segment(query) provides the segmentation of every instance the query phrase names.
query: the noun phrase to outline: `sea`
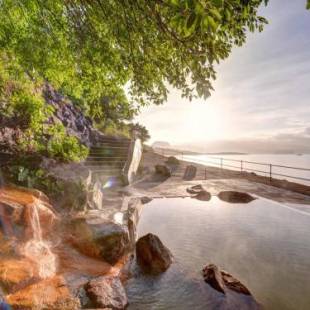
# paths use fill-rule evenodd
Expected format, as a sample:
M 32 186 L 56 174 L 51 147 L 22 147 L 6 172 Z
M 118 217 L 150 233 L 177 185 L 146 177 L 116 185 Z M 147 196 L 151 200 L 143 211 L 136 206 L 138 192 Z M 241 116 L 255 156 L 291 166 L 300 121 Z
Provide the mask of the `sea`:
M 310 154 L 229 154 L 221 155 L 223 154 L 211 155 L 184 155 L 178 157 L 188 161 L 199 163 L 208 166 L 221 167 L 228 169 L 239 171 L 243 170 L 244 171 L 253 172 L 257 174 L 269 177 L 270 175 L 270 169 L 273 178 L 282 179 L 310 186 Z

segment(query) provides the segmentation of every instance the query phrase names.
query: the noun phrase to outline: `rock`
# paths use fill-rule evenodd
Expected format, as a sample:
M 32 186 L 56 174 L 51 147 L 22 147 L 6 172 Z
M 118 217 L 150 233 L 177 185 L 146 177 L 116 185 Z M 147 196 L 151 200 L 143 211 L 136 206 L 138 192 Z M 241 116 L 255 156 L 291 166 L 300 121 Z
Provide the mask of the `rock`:
M 141 202 L 142 204 L 146 204 L 152 201 L 153 199 L 149 197 L 145 196 L 143 197 L 141 197 Z
M 169 156 L 167 160 L 166 159 L 166 164 L 173 166 L 177 166 L 181 163 L 180 162 L 177 158 L 173 156 Z
M 135 198 L 130 200 L 128 204 L 128 208 L 126 213 L 126 217 L 129 235 L 130 243 L 130 250 L 134 250 L 137 234 L 137 227 L 143 207 L 143 200 L 141 199 Z
M 231 275 L 224 271 L 220 271 L 220 270 L 216 265 L 212 264 L 206 266 L 203 270 L 203 277 L 205 281 L 206 282 L 212 287 L 216 290 L 224 294 L 226 293 L 227 288 L 238 293 L 246 295 L 251 295 L 250 291 L 238 280 L 236 279 Z
M 85 117 L 80 108 L 69 99 L 64 96 L 50 85 L 51 84 L 46 83 L 42 89 L 42 93 L 45 100 L 46 104 L 52 106 L 54 109 L 53 115 L 48 119 L 47 123 L 52 124 L 61 122 L 65 127 L 68 133 L 69 134 L 75 136 L 83 143 L 87 145 L 90 145 L 94 143 L 100 138 L 100 134 L 94 129 L 91 119 L 87 117 Z
M 8 291 L 12 292 L 17 290 L 27 285 L 35 280 L 34 274 L 36 273 L 36 268 L 35 264 L 28 259 L 22 258 L 12 258 L 0 259 L 0 282 L 3 287 Z
M 88 201 L 92 201 L 94 207 L 92 208 L 101 210 L 103 206 L 103 201 L 104 197 L 102 188 L 102 184 L 98 181 L 96 181 L 93 187 L 93 190 L 92 199 Z
M 49 175 L 54 179 L 56 183 L 62 190 L 57 196 L 53 197 L 53 199 L 61 210 L 65 209 L 79 211 L 84 210 L 90 205 L 93 209 L 95 204 L 93 197 L 97 194 L 93 187 L 91 177 L 91 173 L 83 163 L 57 163 L 52 160 L 48 159 L 44 159 L 43 164 L 41 164 L 42 169 L 48 172 Z
M 238 280 L 228 273 L 224 271 L 221 271 L 222 276 L 225 284 L 229 289 L 241 294 L 247 295 L 251 295 L 250 291 Z
M 103 276 L 94 279 L 90 281 L 86 284 L 85 289 L 87 295 L 90 300 L 92 307 L 97 308 L 105 308 L 109 309 L 118 310 L 125 309 L 128 303 L 127 295 L 123 286 L 119 278 L 110 276 Z
M 5 235 L 12 237 L 14 235 L 23 239 L 32 238 L 34 234 L 34 223 L 33 219 L 37 215 L 39 220 L 43 237 L 51 231 L 58 222 L 58 218 L 53 207 L 49 204 L 45 195 L 38 191 L 31 191 L 16 187 L 4 187 L 0 189 L 0 218 L 3 226 L 1 227 Z
M 136 251 L 137 261 L 142 270 L 147 273 L 154 274 L 158 274 L 167 270 L 172 262 L 172 255 L 168 248 L 165 247 L 159 238 L 155 235 L 149 233 L 138 240 L 136 244 Z
M 196 198 L 198 200 L 205 201 L 209 201 L 211 198 L 211 194 L 205 190 L 204 189 L 202 186 L 203 185 L 198 184 L 200 185 L 195 185 L 188 188 L 186 190 L 189 194 L 196 195 L 191 197 L 194 198 Z
M 204 190 L 203 186 L 199 184 L 197 185 L 195 185 L 188 188 L 185 190 L 190 194 L 197 194 Z
M 223 201 L 231 203 L 248 203 L 256 199 L 252 196 L 250 194 L 241 192 L 233 191 L 223 191 L 218 194 L 218 197 Z
M 80 309 L 80 304 L 78 298 L 73 297 L 66 285 L 65 279 L 61 276 L 54 276 L 56 277 L 49 278 L 28 286 L 14 293 L 7 296 L 7 302 L 15 309 L 31 310 L 32 309 L 42 309 L 57 310 L 61 309 L 66 310 L 73 310 Z
M 136 178 L 136 177 L 140 163 L 142 156 L 143 151 L 143 147 L 142 143 L 140 139 L 134 139 L 136 140 L 132 140 L 129 146 L 128 151 L 127 159 L 125 165 L 123 169 L 122 177 L 123 177 L 124 184 L 127 185 L 131 184 Z
M 16 240 L 13 238 L 8 238 L 1 233 L 1 229 L 0 231 L 0 251 L 1 255 L 8 257 L 13 257 L 17 255 L 18 255 L 18 249 L 16 245 Z
M 170 168 L 169 168 L 165 165 L 156 165 L 155 168 L 156 175 L 157 174 L 167 177 L 171 177 L 171 172 Z
M 198 200 L 205 201 L 209 201 L 211 198 L 211 194 L 208 192 L 204 190 L 201 191 L 196 195 L 192 198 L 194 198 Z
M 129 238 L 127 229 L 123 226 L 112 222 L 108 222 L 100 218 L 91 219 L 83 218 L 79 218 L 77 219 L 73 219 L 69 225 L 69 235 L 68 241 L 82 253 L 91 257 L 104 259 L 107 262 L 114 265 L 123 255 L 125 255 L 129 247 Z
M 191 180 L 195 178 L 197 172 L 197 168 L 196 167 L 192 165 L 188 165 L 185 170 L 183 177 L 184 180 Z
M 17 127 L 13 124 L 4 124 L 7 122 L 0 117 L 0 149 L 4 154 L 1 154 L 2 158 L 1 157 L 1 162 L 8 162 L 13 158 L 10 154 L 11 153 L 16 153 L 18 149 L 18 141 L 22 135 L 23 134 L 21 129 Z M 10 155 L 8 156 L 3 156 L 6 152 Z
M 225 286 L 221 273 L 219 269 L 216 265 L 212 264 L 210 264 L 203 269 L 203 275 L 204 281 L 208 283 L 211 287 L 220 292 L 224 294 L 225 294 Z
M 24 205 L 23 213 L 23 217 L 22 217 L 24 222 L 27 226 L 26 235 L 28 235 L 29 239 L 35 235 L 36 233 L 35 229 L 36 229 L 33 225 L 33 221 L 36 212 L 38 213 L 40 225 L 41 229 L 42 237 L 48 236 L 51 231 L 58 222 L 58 219 L 56 215 L 50 207 L 45 204 L 44 204 L 39 201 L 37 201 L 33 204 L 29 204 L 25 206 Z

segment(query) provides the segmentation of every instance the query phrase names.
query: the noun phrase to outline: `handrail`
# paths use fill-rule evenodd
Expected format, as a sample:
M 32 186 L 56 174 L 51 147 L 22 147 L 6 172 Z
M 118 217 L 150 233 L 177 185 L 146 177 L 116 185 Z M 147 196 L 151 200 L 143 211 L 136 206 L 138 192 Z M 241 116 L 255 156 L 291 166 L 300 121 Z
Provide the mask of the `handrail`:
M 240 162 L 254 164 L 268 166 L 271 164 L 269 163 L 255 162 L 243 160 L 232 159 L 220 157 L 216 157 L 210 156 L 210 158 L 218 159 L 222 159 L 228 161 Z M 293 167 L 284 165 L 272 164 L 273 167 L 287 168 L 290 169 L 299 170 L 310 171 L 310 168 L 298 167 Z M 199 155 L 203 155 L 205 154 L 201 154 Z
M 240 169 L 241 172 L 245 171 L 249 171 L 261 173 L 269 175 L 270 180 L 271 180 L 273 176 L 279 176 L 283 177 L 288 178 L 305 181 L 309 181 L 310 183 L 310 178 L 301 177 L 280 173 L 274 172 L 272 168 L 276 167 L 277 168 L 282 168 L 301 171 L 310 171 L 310 168 L 295 167 L 283 165 L 271 164 L 241 160 L 227 158 L 210 156 L 209 158 L 213 159 L 217 159 L 221 161 L 217 163 L 213 162 L 210 162 L 213 164 L 222 167 L 220 168 L 226 167 L 231 168 Z M 270 171 L 266 170 L 266 171 L 244 167 L 245 163 L 264 166 L 270 169 L 268 170 Z M 239 167 L 232 165 L 223 163 L 225 162 L 223 161 L 234 162 L 239 162 L 240 166 Z M 202 163 L 208 163 L 208 160 L 204 161 L 203 159 L 200 159 L 196 161 L 198 161 Z
M 267 163 L 236 159 L 220 157 L 213 156 L 208 154 L 196 154 L 199 155 L 205 155 L 209 157 L 206 159 L 198 158 L 193 154 L 187 154 L 184 152 L 179 152 L 172 150 L 159 149 L 159 154 L 166 156 L 181 155 L 183 160 L 194 160 L 194 162 L 204 164 L 204 165 L 209 164 L 215 165 L 220 167 L 221 169 L 227 167 L 236 169 L 241 171 L 241 173 L 248 171 L 260 173 L 264 174 L 269 176 L 271 182 L 273 176 L 278 176 L 293 179 L 305 181 L 310 182 L 310 178 L 300 176 L 296 176 L 277 172 L 272 169 L 275 168 L 281 168 L 300 171 L 310 171 L 310 168 L 301 167 L 297 167 Z M 244 164 L 258 165 L 266 167 L 266 171 L 246 167 Z M 233 165 L 226 162 L 232 162 L 241 164 L 238 166 Z M 219 162 L 210 161 L 209 159 L 219 160 Z M 167 151 L 167 154 L 164 152 Z

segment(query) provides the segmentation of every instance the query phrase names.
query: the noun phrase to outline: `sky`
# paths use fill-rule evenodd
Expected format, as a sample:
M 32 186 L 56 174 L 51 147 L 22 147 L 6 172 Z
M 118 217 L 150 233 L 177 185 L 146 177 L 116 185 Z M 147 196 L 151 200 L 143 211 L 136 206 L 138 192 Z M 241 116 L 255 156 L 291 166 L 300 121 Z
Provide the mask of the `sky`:
M 179 91 L 169 88 L 170 92 L 167 103 L 160 106 L 150 106 L 142 109 L 136 120 L 147 127 L 152 137 L 150 143 L 157 141 L 168 141 L 171 145 L 208 151 L 239 151 L 256 152 L 296 150 L 298 152 L 310 152 L 310 11 L 305 10 L 306 0 L 270 0 L 268 7 L 262 6 L 260 14 L 266 17 L 269 22 L 262 33 L 257 32 L 248 34 L 247 43 L 241 47 L 234 48 L 230 56 L 217 67 L 217 79 L 214 84 L 215 90 L 207 100 L 198 99 L 191 102 L 181 97 Z

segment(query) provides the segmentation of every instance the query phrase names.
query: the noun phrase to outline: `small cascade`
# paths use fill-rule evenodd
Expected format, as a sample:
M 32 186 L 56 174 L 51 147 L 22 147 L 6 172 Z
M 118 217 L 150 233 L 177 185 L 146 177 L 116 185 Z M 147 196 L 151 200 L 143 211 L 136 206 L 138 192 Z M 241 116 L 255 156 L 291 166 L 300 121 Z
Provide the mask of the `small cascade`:
M 47 278 L 55 275 L 57 270 L 57 258 L 55 254 L 51 250 L 51 244 L 47 241 L 43 239 L 42 235 L 42 231 L 38 209 L 42 208 L 42 202 L 36 198 L 33 203 L 28 205 L 29 211 L 29 222 L 32 234 L 32 238 L 26 242 L 21 251 L 24 256 L 35 262 L 38 267 L 38 274 L 40 278 Z

